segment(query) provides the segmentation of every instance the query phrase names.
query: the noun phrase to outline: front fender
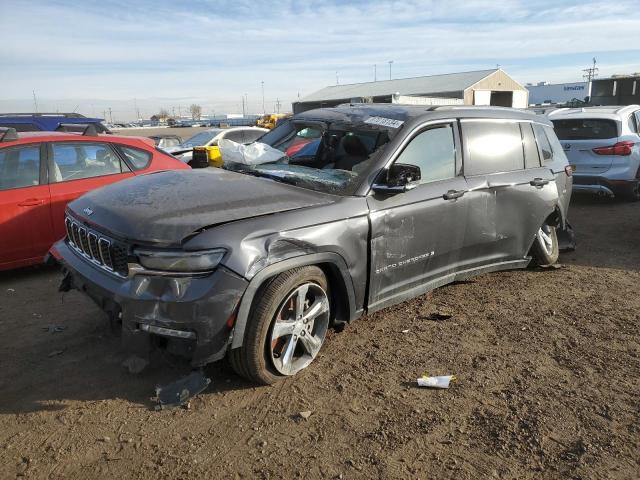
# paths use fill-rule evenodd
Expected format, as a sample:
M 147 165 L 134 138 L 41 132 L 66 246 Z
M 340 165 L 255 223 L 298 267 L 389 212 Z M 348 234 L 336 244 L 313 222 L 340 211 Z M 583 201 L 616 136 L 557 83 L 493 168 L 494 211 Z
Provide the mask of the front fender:
M 265 281 L 285 271 L 295 268 L 311 265 L 330 265 L 335 269 L 343 285 L 338 288 L 343 288 L 346 297 L 349 319 L 357 318 L 362 311 L 357 311 L 356 306 L 353 282 L 345 261 L 340 255 L 332 252 L 320 252 L 291 258 L 274 263 L 264 268 L 253 276 L 240 302 L 232 334 L 231 348 L 234 349 L 242 346 L 247 323 L 252 305 L 256 294 Z

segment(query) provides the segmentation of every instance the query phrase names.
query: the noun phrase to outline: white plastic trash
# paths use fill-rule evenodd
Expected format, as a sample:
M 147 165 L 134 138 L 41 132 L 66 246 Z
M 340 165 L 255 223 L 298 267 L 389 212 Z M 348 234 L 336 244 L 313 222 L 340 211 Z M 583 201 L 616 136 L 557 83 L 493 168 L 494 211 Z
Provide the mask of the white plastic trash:
M 254 165 L 275 162 L 284 157 L 285 153 L 264 143 L 256 142 L 248 145 L 244 145 L 227 139 L 221 139 L 218 143 L 218 145 L 223 162 L 234 162 L 249 165 Z
M 445 389 L 449 388 L 450 382 L 457 380 L 454 375 L 439 376 L 430 376 L 424 375 L 416 380 L 419 387 L 436 388 Z

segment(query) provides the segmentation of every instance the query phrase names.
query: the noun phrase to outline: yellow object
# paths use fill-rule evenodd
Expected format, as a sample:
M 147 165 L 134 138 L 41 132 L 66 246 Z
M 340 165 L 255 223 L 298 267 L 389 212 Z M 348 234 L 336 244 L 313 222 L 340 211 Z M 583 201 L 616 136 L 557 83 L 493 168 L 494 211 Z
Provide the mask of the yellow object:
M 209 166 L 216 167 L 223 167 L 223 162 L 220 151 L 218 146 L 203 146 L 201 147 L 194 147 L 193 153 L 194 159 L 197 156 L 205 154 L 208 160 Z
M 290 112 L 285 114 L 266 114 L 259 118 L 256 123 L 256 126 L 269 129 L 273 129 L 276 125 L 279 120 L 290 117 L 291 116 Z

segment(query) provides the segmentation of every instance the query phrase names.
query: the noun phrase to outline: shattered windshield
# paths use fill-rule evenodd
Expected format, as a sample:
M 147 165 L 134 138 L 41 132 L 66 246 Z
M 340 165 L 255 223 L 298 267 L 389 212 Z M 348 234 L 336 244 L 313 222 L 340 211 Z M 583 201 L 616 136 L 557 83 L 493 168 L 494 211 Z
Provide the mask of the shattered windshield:
M 225 169 L 251 175 L 269 178 L 273 180 L 323 192 L 341 195 L 352 195 L 390 138 L 388 127 L 360 122 L 325 122 L 297 121 L 293 120 L 284 122 L 243 151 L 231 151 L 221 144 L 221 151 Z

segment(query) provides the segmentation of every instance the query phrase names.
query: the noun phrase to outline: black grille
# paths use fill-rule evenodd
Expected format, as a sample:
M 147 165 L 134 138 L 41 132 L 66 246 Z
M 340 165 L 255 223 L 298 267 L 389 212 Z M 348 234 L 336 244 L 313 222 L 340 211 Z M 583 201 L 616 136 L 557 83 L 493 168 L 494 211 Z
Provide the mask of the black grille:
M 108 238 L 81 225 L 69 217 L 65 218 L 65 226 L 67 234 L 67 241 L 71 247 L 93 263 L 104 269 L 124 277 L 128 276 L 128 250 L 126 245 Z

